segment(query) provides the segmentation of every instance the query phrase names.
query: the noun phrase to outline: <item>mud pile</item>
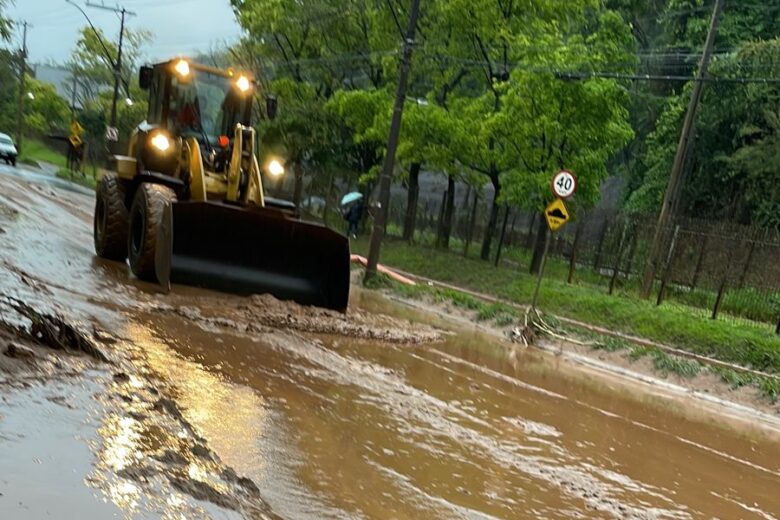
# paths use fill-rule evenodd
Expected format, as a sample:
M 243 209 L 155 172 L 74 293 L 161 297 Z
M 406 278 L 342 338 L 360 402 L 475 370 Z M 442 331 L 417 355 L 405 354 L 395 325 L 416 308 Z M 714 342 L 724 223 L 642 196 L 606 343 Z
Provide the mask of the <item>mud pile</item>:
M 171 313 L 206 326 L 231 329 L 246 332 L 262 333 L 277 330 L 290 330 L 309 333 L 328 334 L 352 338 L 386 342 L 396 344 L 420 344 L 441 341 L 444 333 L 430 327 L 352 308 L 345 314 L 321 308 L 300 305 L 294 302 L 279 300 L 270 295 L 256 295 L 248 298 L 224 297 L 206 297 L 197 299 L 197 307 L 174 300 L 171 304 L 155 303 L 150 305 L 150 311 Z

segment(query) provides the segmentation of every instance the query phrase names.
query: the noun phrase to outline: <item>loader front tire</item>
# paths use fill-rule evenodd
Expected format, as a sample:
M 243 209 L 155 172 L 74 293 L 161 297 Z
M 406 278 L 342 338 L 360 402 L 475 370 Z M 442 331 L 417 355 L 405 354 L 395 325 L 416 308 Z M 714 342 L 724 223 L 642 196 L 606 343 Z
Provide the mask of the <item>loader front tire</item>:
M 140 279 L 151 282 L 158 282 L 155 270 L 155 252 L 158 230 L 162 219 L 165 206 L 177 200 L 175 194 L 171 189 L 161 185 L 150 183 L 143 183 L 138 187 L 130 210 L 129 223 L 129 234 L 127 244 L 129 255 L 129 261 L 132 272 Z
M 128 210 L 125 205 L 126 195 L 126 185 L 114 174 L 107 174 L 100 180 L 96 193 L 96 202 L 93 223 L 93 235 L 96 254 L 103 258 L 118 261 L 124 261 L 127 255 Z

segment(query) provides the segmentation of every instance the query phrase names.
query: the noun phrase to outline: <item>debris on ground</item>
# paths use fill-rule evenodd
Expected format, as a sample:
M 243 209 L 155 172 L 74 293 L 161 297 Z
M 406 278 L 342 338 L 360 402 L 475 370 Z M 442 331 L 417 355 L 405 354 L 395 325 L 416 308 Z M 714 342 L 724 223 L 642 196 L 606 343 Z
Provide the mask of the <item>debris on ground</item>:
M 13 325 L 4 321 L 0 322 L 6 328 L 11 328 L 22 337 L 56 350 L 84 353 L 100 361 L 108 362 L 108 359 L 102 351 L 95 346 L 86 332 L 67 322 L 62 316 L 39 312 L 19 299 L 6 295 L 0 295 L 0 304 L 11 309 L 24 318 L 29 321 L 29 326 Z
M 380 341 L 397 344 L 420 344 L 441 341 L 443 337 L 442 332 L 429 326 L 411 323 L 384 315 L 353 309 L 343 313 L 317 307 L 304 306 L 294 302 L 279 300 L 270 295 L 255 295 L 247 299 L 216 299 L 212 302 L 201 298 L 198 309 L 187 305 L 154 304 L 152 310 L 156 312 L 168 312 L 200 324 L 252 333 L 265 333 L 281 329 L 301 332 L 336 335 L 350 338 Z

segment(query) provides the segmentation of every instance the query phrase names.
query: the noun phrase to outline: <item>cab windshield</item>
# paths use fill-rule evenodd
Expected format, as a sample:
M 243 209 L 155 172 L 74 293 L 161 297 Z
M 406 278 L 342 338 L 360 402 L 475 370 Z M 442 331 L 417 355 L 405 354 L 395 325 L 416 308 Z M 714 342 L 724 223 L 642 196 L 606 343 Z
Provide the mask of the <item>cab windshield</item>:
M 202 71 L 193 71 L 192 77 L 186 83 L 173 76 L 172 81 L 173 92 L 170 109 L 171 120 L 181 133 L 195 136 L 199 138 L 206 136 L 212 141 L 222 135 L 232 135 L 236 123 L 244 123 L 247 104 L 252 95 L 241 96 L 234 85 L 233 79 Z
M 0 137 L 0 144 L 11 146 L 13 145 L 13 143 L 11 139 L 6 137 Z

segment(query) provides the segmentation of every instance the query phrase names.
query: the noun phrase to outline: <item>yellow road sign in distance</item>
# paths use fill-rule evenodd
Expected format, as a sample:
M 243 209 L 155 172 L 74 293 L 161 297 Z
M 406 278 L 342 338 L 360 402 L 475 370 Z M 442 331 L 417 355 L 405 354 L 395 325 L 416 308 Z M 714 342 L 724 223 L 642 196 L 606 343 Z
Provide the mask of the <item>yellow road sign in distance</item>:
M 79 136 L 83 134 L 84 130 L 83 128 L 78 121 L 74 120 L 70 125 L 71 133 L 72 134 L 76 136 Z
M 69 137 L 70 142 L 74 148 L 78 148 L 82 143 L 82 142 L 81 138 L 77 135 L 74 134 Z
M 570 215 L 562 199 L 557 198 L 547 206 L 544 212 L 548 226 L 551 231 L 556 231 L 570 220 Z

